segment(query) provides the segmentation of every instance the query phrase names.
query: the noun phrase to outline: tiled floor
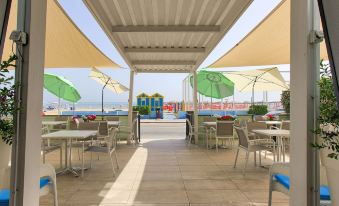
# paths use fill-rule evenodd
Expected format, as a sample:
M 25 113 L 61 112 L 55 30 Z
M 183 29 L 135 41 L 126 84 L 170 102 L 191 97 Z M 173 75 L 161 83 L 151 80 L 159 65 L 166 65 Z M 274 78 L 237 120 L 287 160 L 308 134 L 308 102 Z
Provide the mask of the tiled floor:
M 252 205 L 258 206 L 267 205 L 268 192 L 268 170 L 260 167 L 254 167 L 252 156 L 246 176 L 242 175 L 241 170 L 244 163 L 244 154 L 239 160 L 238 168 L 234 169 L 233 164 L 235 154 L 233 150 L 219 150 L 218 154 L 214 150 L 208 151 L 204 148 L 187 148 L 184 141 L 185 125 L 176 123 L 171 124 L 165 123 L 158 124 L 146 123 L 142 125 L 142 142 L 138 147 L 128 146 L 121 144 L 118 150 L 118 156 L 121 170 L 115 179 L 112 175 L 111 165 L 106 155 L 101 155 L 99 160 L 95 160 L 93 168 L 87 171 L 84 178 L 77 178 L 70 175 L 58 176 L 57 180 L 60 206 L 80 205 L 84 206 L 99 205 L 125 206 L 129 205 L 144 206 L 182 206 L 193 205 L 197 206 L 214 205 L 229 205 L 233 206 Z M 288 206 L 288 197 L 282 194 L 274 193 L 274 206 Z M 51 205 L 51 196 L 41 197 L 41 205 Z M 49 161 L 57 163 L 58 153 L 49 155 Z M 265 159 L 262 164 L 272 164 L 271 160 Z M 77 163 L 77 154 L 73 163 Z

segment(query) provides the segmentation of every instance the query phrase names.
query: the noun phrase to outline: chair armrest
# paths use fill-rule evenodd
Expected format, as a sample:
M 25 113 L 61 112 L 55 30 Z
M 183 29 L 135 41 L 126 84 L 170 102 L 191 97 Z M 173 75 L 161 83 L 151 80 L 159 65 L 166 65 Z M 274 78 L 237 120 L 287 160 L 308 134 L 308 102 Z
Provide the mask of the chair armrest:
M 253 145 L 258 144 L 264 144 L 267 143 L 265 144 L 269 143 L 274 145 L 275 143 L 276 142 L 272 139 L 255 139 L 253 140 L 249 140 L 250 145 L 251 144 L 255 144 Z
M 273 129 L 281 129 L 275 126 L 270 126 L 271 131 Z
M 273 163 L 273 164 L 270 169 L 269 174 L 270 172 L 270 176 L 272 176 L 274 174 L 283 174 L 289 176 L 289 169 L 290 171 L 289 163 Z

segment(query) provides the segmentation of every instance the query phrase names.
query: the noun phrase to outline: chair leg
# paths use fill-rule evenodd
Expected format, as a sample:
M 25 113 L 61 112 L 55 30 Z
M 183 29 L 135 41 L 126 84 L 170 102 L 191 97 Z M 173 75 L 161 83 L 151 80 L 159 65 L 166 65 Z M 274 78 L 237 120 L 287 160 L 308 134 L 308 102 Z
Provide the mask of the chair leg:
M 60 147 L 60 158 L 59 156 L 60 160 L 60 164 L 59 162 L 60 166 L 61 169 L 63 165 L 62 160 L 62 154 L 63 156 L 62 149 L 62 144 Z
M 58 206 L 58 202 L 57 187 L 56 182 L 57 181 L 53 182 L 53 192 L 54 202 L 54 206 Z
M 260 163 L 262 162 L 261 159 L 262 161 L 261 156 L 261 149 L 259 152 L 259 166 L 263 165 Z
M 254 154 L 254 166 L 258 165 L 256 163 L 256 157 L 257 151 L 255 151 Z
M 236 166 L 239 152 L 240 149 L 238 147 L 235 160 L 234 165 L 234 169 Z
M 116 163 L 117 164 L 117 168 L 119 171 L 119 165 L 116 151 L 114 151 Z
M 246 155 L 246 159 L 245 164 L 243 170 L 243 175 L 245 175 L 246 168 L 248 163 L 249 156 L 249 152 L 247 150 Z
M 218 152 L 218 148 L 219 142 L 218 138 L 216 136 L 216 152 Z
M 110 158 L 113 172 L 113 177 L 115 177 L 116 172 L 115 171 L 115 167 L 113 161 L 112 155 L 109 153 Z
M 272 206 L 272 195 L 273 191 L 271 190 L 273 190 L 272 185 L 272 177 L 270 177 L 269 188 L 269 195 L 268 202 L 268 206 Z

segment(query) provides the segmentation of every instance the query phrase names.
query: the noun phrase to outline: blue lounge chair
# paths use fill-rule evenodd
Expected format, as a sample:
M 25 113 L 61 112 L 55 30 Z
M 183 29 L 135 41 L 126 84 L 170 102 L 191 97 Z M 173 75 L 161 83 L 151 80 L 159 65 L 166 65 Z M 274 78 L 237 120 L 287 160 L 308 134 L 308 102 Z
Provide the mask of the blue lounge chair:
M 289 195 L 290 184 L 289 171 L 289 164 L 285 163 L 274 163 L 270 169 L 270 173 L 269 178 L 270 178 L 269 185 L 269 201 L 268 206 L 272 206 L 272 195 L 273 191 L 278 191 L 283 193 L 287 195 Z M 329 187 L 325 185 L 321 185 L 320 188 L 320 197 L 321 205 L 330 205 L 330 194 Z
M 48 194 L 51 193 L 54 195 L 54 206 L 58 206 L 57 193 L 56 180 L 56 176 L 54 168 L 49 164 L 42 164 L 40 167 L 40 196 L 43 196 Z M 8 206 L 9 204 L 10 194 L 10 190 L 8 189 L 1 189 L 0 192 L 0 206 Z M 6 168 L 4 176 L 3 178 L 4 186 L 5 188 L 9 188 L 9 180 L 10 168 Z

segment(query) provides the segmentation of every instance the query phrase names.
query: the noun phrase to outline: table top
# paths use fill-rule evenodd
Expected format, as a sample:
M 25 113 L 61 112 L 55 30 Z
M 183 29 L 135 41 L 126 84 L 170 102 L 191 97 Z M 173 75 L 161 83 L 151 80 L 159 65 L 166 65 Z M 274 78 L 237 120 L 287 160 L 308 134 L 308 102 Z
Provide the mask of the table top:
M 93 136 L 97 135 L 98 131 L 96 130 L 62 130 L 58 131 L 42 135 L 42 138 L 51 139 L 63 139 L 76 138 L 80 139 L 82 138 L 84 139 Z
M 215 126 L 218 124 L 215 122 L 203 122 L 202 125 L 204 126 L 208 126 L 206 127 L 211 126 Z
M 268 136 L 282 136 L 289 137 L 290 135 L 290 130 L 276 129 L 277 130 L 273 129 L 271 130 L 269 129 L 261 129 L 257 130 L 252 130 L 253 133 L 255 133 Z
M 268 125 L 280 125 L 281 123 L 281 121 L 259 121 L 257 122 L 262 122 L 267 124 Z
M 112 126 L 116 125 L 120 125 L 120 121 L 107 121 L 108 126 L 109 125 L 114 125 Z
M 68 122 L 66 121 L 42 121 L 42 125 L 60 125 L 65 124 Z

